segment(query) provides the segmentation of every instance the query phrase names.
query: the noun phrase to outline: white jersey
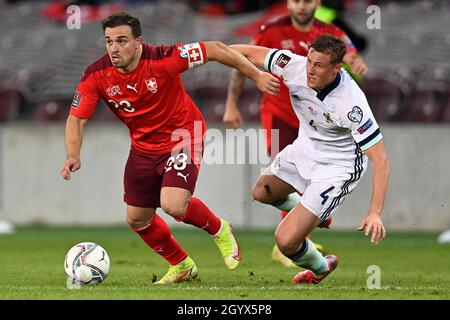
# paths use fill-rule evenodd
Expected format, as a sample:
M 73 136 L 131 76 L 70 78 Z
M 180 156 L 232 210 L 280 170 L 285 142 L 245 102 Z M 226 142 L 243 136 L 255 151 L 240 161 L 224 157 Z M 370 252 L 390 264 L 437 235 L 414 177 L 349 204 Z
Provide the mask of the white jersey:
M 287 50 L 271 49 L 267 55 L 264 65 L 267 70 L 283 79 L 290 92 L 291 103 L 300 122 L 299 134 L 296 140 L 284 150 L 285 159 L 295 164 L 299 173 L 305 178 L 312 181 L 335 177 L 340 174 L 345 174 L 349 173 L 359 175 L 367 166 L 367 158 L 362 151 L 366 150 L 382 139 L 381 133 L 363 92 L 346 71 L 342 69 L 332 83 L 319 93 L 307 86 L 306 57 L 297 55 Z

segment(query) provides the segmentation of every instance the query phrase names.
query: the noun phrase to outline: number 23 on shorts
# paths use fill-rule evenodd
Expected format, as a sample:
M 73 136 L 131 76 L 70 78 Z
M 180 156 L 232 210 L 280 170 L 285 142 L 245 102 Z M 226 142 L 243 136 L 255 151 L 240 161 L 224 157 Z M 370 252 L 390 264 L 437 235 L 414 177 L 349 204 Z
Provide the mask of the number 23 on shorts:
M 180 153 L 176 156 L 172 156 L 168 158 L 166 165 L 164 169 L 166 173 L 170 171 L 173 168 L 178 171 L 181 171 L 185 169 L 187 165 L 188 156 L 184 153 Z

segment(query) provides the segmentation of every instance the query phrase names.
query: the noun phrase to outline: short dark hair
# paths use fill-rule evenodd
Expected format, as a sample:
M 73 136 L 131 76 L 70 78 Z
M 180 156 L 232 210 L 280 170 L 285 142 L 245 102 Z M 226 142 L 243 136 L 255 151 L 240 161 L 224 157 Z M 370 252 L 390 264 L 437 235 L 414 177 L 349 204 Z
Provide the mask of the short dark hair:
M 132 30 L 132 34 L 134 38 L 136 38 L 142 35 L 141 30 L 141 25 L 139 19 L 136 18 L 125 12 L 118 12 L 111 15 L 103 20 L 102 25 L 103 31 L 104 33 L 106 28 L 111 28 L 119 26 L 126 25 L 130 26 Z
M 341 63 L 346 52 L 346 46 L 344 42 L 335 36 L 329 34 L 325 34 L 317 37 L 311 47 L 315 50 L 322 53 L 329 54 L 331 57 L 331 63 Z

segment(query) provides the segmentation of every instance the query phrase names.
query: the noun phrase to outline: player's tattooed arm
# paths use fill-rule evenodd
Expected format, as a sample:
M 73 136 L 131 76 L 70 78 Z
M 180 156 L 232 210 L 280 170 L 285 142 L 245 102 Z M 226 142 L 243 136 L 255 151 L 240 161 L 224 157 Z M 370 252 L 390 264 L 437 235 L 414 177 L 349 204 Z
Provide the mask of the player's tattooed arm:
M 242 92 L 245 82 L 245 78 L 243 74 L 237 70 L 233 70 L 229 84 L 227 97 L 225 105 L 225 112 L 223 117 L 223 121 L 233 128 L 239 128 L 243 127 L 243 122 L 242 117 L 238 109 L 238 100 Z M 264 66 L 264 60 L 266 55 L 270 49 L 268 48 L 252 45 L 231 45 L 230 47 L 244 55 L 249 60 L 258 67 L 263 68 Z
M 238 101 L 241 94 L 243 90 L 245 81 L 245 76 L 239 70 L 233 69 L 231 73 L 231 77 L 229 82 L 227 96 L 225 106 L 225 110 L 223 120 L 226 124 L 233 128 L 243 128 L 243 120 L 238 108 Z
M 70 114 L 66 123 L 66 129 L 65 140 L 67 152 L 67 158 L 60 172 L 61 176 L 68 181 L 71 177 L 71 172 L 74 172 L 80 169 L 81 165 L 80 158 L 80 154 L 83 137 L 83 130 L 86 123 L 88 119 L 83 119 L 76 117 Z
M 364 230 L 366 237 L 370 232 L 372 233 L 371 242 L 376 244 L 385 238 L 386 234 L 385 228 L 381 219 L 381 215 L 385 201 L 388 187 L 390 167 L 388 156 L 385 150 L 383 140 L 381 140 L 373 146 L 366 150 L 365 153 L 372 162 L 372 168 L 373 172 L 372 177 L 372 194 L 371 201 L 367 216 L 363 220 L 357 230 Z

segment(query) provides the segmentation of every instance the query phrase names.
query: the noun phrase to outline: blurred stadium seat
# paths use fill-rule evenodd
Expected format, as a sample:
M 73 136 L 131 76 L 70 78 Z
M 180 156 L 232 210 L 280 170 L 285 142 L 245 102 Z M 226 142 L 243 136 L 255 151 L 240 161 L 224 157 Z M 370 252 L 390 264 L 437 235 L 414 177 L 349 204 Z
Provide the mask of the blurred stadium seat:
M 440 120 L 442 106 L 438 102 L 436 98 L 436 90 L 432 89 L 426 90 L 415 88 L 408 99 L 404 101 L 404 108 L 408 110 L 408 111 L 404 118 L 404 121 L 409 122 L 415 122 L 432 123 L 439 122 Z
M 106 122 L 113 121 L 117 121 L 118 119 L 114 113 L 113 113 L 105 102 L 101 101 L 97 106 L 95 111 L 91 119 L 91 121 L 102 121 Z
M 227 90 L 226 88 L 200 88 L 202 89 L 190 90 L 189 93 L 198 106 L 202 113 L 206 121 L 222 122 L 224 112 Z M 261 96 L 260 92 L 255 87 L 245 88 L 239 100 L 239 109 L 245 122 L 260 122 L 259 103 Z
M 38 104 L 34 107 L 34 111 L 31 116 L 32 121 L 56 121 L 65 120 L 68 114 L 71 101 L 50 101 L 48 102 L 43 102 Z
M 371 106 L 378 121 L 390 122 L 394 121 L 448 122 L 448 100 L 442 101 L 440 92 L 426 92 L 433 89 L 405 91 L 404 83 L 413 83 L 428 70 L 437 71 L 435 78 L 449 79 L 450 70 L 448 59 L 450 37 L 448 33 L 448 1 L 396 1 L 376 1 L 387 14 L 383 15 L 381 30 L 376 31 L 366 28 L 367 15 L 356 7 L 344 13 L 344 19 L 369 40 L 368 48 L 363 54 L 369 67 L 369 72 L 362 85 Z M 3 5 L 0 11 L 0 86 L 4 88 L 15 88 L 22 93 L 0 92 L 0 121 L 24 119 L 51 121 L 65 120 L 70 104 L 61 105 L 62 101 L 71 99 L 83 70 L 105 52 L 104 41 L 98 21 L 83 24 L 81 31 L 68 30 L 64 23 L 51 23 L 36 12 L 41 12 L 50 1 L 17 1 L 17 3 Z M 147 41 L 157 44 L 165 44 L 197 41 L 207 39 L 221 40 L 226 43 L 247 43 L 258 27 L 261 17 L 269 17 L 269 10 L 249 14 L 229 15 L 220 19 L 196 12 L 183 1 L 169 6 L 166 1 L 134 1 L 133 5 L 124 1 L 123 8 L 141 19 L 143 35 Z M 225 100 L 230 70 L 217 63 L 209 63 L 203 67 L 183 74 L 183 80 L 188 91 L 201 109 L 206 121 L 221 121 Z M 239 104 L 244 121 L 259 122 L 259 92 L 246 87 Z M 93 119 L 100 121 L 110 121 L 117 118 L 108 109 L 99 105 Z M 35 106 L 30 114 L 22 112 L 23 106 L 16 105 L 25 102 L 30 106 Z M 253 26 L 244 36 L 237 31 L 244 26 Z M 392 74 L 401 74 L 401 80 L 393 80 Z
M 22 99 L 22 95 L 19 91 L 11 89 L 0 91 L 0 121 L 14 120 L 18 118 L 20 112 L 20 108 Z
M 239 101 L 240 111 L 242 116 L 245 121 L 250 122 L 260 122 L 260 102 L 262 95 L 256 88 L 246 89 L 243 91 Z
M 412 122 L 434 123 L 439 122 L 444 122 L 445 112 L 450 96 L 450 83 L 445 70 L 428 70 L 428 72 L 423 72 L 420 77 L 417 77 L 418 81 L 416 81 L 413 88 L 404 103 L 408 112 L 405 117 L 405 121 Z M 435 72 L 437 71 L 444 71 L 442 72 Z
M 222 118 L 224 110 L 224 104 L 226 97 L 226 88 L 199 88 L 188 91 L 194 101 L 200 109 L 205 120 L 218 122 L 222 121 Z
M 448 123 L 450 123 L 450 85 L 444 97 L 444 101 L 441 116 L 441 122 Z
M 370 106 L 376 119 L 380 122 L 401 121 L 404 113 L 402 102 L 404 98 L 403 90 L 397 85 L 382 79 L 365 79 L 362 85 L 362 88 L 365 93 Z

